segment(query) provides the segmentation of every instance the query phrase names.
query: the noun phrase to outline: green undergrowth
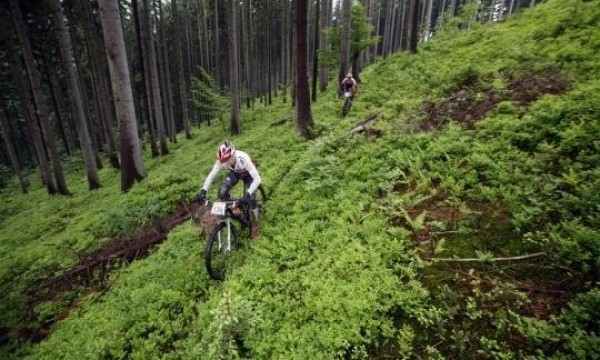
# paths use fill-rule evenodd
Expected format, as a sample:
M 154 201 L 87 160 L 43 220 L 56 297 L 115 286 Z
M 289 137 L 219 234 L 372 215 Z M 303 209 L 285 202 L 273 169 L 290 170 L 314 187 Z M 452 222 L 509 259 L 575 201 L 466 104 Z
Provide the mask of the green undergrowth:
M 341 103 L 330 90 L 312 108 L 319 138 L 304 143 L 293 134 L 292 110 L 277 96 L 273 105 L 243 112 L 243 135 L 232 139 L 238 148 L 248 151 L 257 161 L 270 198 L 261 226 L 262 238 L 247 245 L 223 283 L 209 281 L 203 265 L 203 244 L 189 223 L 179 226 L 147 257 L 111 274 L 112 285 L 106 292 L 80 300 L 66 319 L 56 323 L 43 343 L 11 348 L 13 357 L 38 359 L 73 358 L 257 358 L 313 359 L 482 358 L 577 359 L 598 357 L 600 222 L 600 127 L 598 119 L 600 58 L 599 1 L 548 1 L 509 20 L 467 32 L 446 31 L 420 47 L 418 55 L 397 54 L 364 70 L 361 91 L 348 117 L 340 118 Z M 150 176 L 126 194 L 119 194 L 117 173 L 107 168 L 101 171 L 104 188 L 88 193 L 80 173 L 68 174 L 74 197 L 50 199 L 40 188 L 25 196 L 14 189 L 0 207 L 2 219 L 0 279 L 10 301 L 2 299 L 3 328 L 17 322 L 25 300 L 18 294 L 42 274 L 54 273 L 77 260 L 71 253 L 99 248 L 110 237 L 129 233 L 134 229 L 166 215 L 184 199 L 192 198 L 213 163 L 215 144 L 227 134 L 223 122 L 195 130 L 193 140 L 180 139 L 166 158 L 146 159 Z M 427 103 L 440 115 L 482 112 L 476 121 L 445 118 L 438 130 L 422 131 L 420 125 L 432 120 L 424 109 Z M 354 124 L 376 113 L 375 132 L 347 135 Z M 39 321 L 52 316 L 53 306 L 47 306 Z M 499 101 L 489 101 L 489 94 L 503 96 Z M 544 87 L 559 78 L 560 87 Z M 532 255 L 522 260 L 502 260 L 525 255 Z

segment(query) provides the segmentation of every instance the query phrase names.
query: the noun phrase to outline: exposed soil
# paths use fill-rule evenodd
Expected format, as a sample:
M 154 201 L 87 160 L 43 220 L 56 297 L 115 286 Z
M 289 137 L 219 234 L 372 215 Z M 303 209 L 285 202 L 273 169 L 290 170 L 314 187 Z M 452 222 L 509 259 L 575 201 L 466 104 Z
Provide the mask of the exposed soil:
M 425 120 L 419 124 L 418 131 L 424 131 L 438 130 L 451 121 L 457 122 L 468 128 L 472 128 L 476 122 L 483 118 L 501 102 L 509 101 L 518 106 L 524 107 L 528 106 L 545 94 L 560 94 L 566 92 L 569 87 L 569 81 L 556 69 L 550 69 L 540 73 L 511 74 L 505 81 L 507 85 L 505 89 L 495 89 L 490 86 L 485 86 L 477 84 L 462 89 L 450 94 L 438 102 L 427 102 L 420 108 Z

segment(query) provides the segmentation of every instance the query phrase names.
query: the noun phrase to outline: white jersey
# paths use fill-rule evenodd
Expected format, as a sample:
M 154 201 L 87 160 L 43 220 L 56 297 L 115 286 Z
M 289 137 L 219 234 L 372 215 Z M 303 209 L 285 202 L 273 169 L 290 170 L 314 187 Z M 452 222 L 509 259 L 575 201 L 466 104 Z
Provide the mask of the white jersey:
M 258 188 L 261 182 L 261 178 L 258 171 L 247 153 L 239 150 L 235 150 L 236 163 L 232 166 L 221 164 L 217 159 L 211 171 L 207 177 L 201 189 L 208 191 L 208 189 L 221 169 L 226 168 L 240 174 L 247 172 L 249 173 L 253 180 L 247 191 L 252 195 Z

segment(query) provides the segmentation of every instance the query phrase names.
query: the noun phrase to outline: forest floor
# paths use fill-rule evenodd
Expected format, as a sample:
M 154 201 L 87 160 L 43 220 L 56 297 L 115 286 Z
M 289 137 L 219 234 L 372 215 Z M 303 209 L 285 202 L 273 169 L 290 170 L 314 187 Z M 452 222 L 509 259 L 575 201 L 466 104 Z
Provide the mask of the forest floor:
M 56 301 L 69 298 L 68 305 L 57 320 L 65 319 L 70 312 L 78 307 L 80 297 L 72 293 L 103 292 L 111 285 L 108 277 L 112 269 L 121 267 L 146 256 L 152 247 L 162 242 L 173 228 L 190 219 L 195 209 L 193 204 L 184 201 L 169 215 L 127 237 L 119 237 L 106 242 L 102 248 L 90 253 L 77 253 L 78 263 L 58 275 L 40 280 L 28 293 L 31 315 L 37 305 L 46 301 Z M 514 78 L 508 78 L 506 88 L 500 89 L 478 83 L 471 83 L 466 79 L 461 89 L 450 94 L 440 101 L 424 103 L 421 109 L 424 119 L 415 131 L 437 131 L 452 120 L 470 129 L 500 102 L 508 101 L 518 106 L 527 106 L 544 94 L 559 94 L 568 90 L 569 84 L 557 71 L 549 70 L 541 74 L 526 73 Z M 567 284 L 559 284 L 549 276 L 546 280 L 534 279 L 513 275 L 511 282 L 518 289 L 530 294 L 531 301 L 525 310 L 537 318 L 546 318 L 560 310 L 572 297 L 571 291 L 574 287 Z M 424 210 L 430 220 L 442 222 L 447 224 L 465 219 L 458 209 L 443 205 L 444 195 L 441 193 L 411 210 L 411 217 L 415 217 Z M 473 221 L 481 225 L 493 220 L 500 228 L 511 221 L 501 203 L 496 205 L 471 203 L 473 214 L 477 214 Z M 432 257 L 432 246 L 440 236 L 427 226 L 414 233 L 414 244 L 423 258 Z M 465 292 L 470 292 L 470 280 L 476 279 L 478 275 L 473 271 L 474 266 L 458 264 L 440 266 L 436 271 L 452 271 L 461 275 Z M 48 334 L 47 328 L 53 324 L 44 324 L 43 328 L 33 329 L 25 327 L 12 330 L 18 337 L 37 342 L 42 341 Z M 392 219 L 391 226 L 407 226 L 402 219 Z M 210 228 L 209 224 L 196 223 L 201 231 Z M 425 274 L 425 280 L 430 275 L 433 282 L 436 274 Z M 485 287 L 487 281 L 481 281 L 478 286 Z M 409 191 L 409 187 L 398 191 Z

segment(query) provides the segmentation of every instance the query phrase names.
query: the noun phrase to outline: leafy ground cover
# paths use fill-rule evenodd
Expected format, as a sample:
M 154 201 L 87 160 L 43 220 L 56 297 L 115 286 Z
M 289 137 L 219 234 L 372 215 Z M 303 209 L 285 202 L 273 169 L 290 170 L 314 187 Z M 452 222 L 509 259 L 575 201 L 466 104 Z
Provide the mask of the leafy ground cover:
M 306 358 L 596 358 L 600 352 L 599 332 L 600 184 L 600 124 L 598 120 L 600 51 L 600 8 L 598 1 L 549 1 L 508 21 L 465 32 L 447 30 L 422 46 L 417 56 L 396 55 L 364 70 L 360 95 L 347 118 L 339 118 L 340 103 L 333 93 L 325 95 L 312 107 L 320 136 L 308 144 L 295 138 L 292 122 L 278 121 L 292 116 L 288 105 L 275 98 L 276 105 L 244 112 L 244 134 L 234 139 L 237 146 L 256 156 L 270 197 L 260 240 L 250 244 L 223 284 L 209 281 L 202 264 L 203 246 L 190 222 L 174 228 L 162 244 L 153 248 L 147 257 L 109 272 L 109 286 L 102 294 L 84 289 L 62 302 L 49 301 L 32 309 L 38 325 L 53 323 L 45 340 L 36 345 L 9 341 L 3 347 L 12 358 Z M 3 231 L 1 237 L 2 328 L 13 329 L 27 312 L 27 300 L 20 295 L 41 277 L 56 274 L 79 261 L 72 253 L 97 251 L 116 236 L 124 236 L 173 212 L 183 201 L 192 197 L 211 165 L 214 145 L 227 133 L 222 123 L 196 130 L 193 139 L 180 141 L 166 158 L 147 159 L 150 177 L 126 194 L 119 194 L 117 174 L 105 168 L 101 173 L 104 188 L 88 194 L 81 172 L 72 171 L 69 183 L 81 183 L 72 198 L 48 198 L 41 190 L 21 196 L 14 189 L 0 207 Z M 348 135 L 355 123 L 376 113 L 372 131 Z M 56 321 L 67 305 L 72 304 L 67 318 Z

